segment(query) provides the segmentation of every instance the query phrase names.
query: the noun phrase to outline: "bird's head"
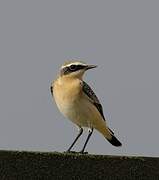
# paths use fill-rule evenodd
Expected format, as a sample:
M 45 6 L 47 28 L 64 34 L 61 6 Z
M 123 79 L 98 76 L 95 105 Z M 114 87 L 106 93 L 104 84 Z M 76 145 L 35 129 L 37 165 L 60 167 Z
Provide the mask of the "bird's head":
M 89 69 L 95 68 L 98 66 L 94 65 L 89 65 L 83 62 L 79 61 L 75 61 L 71 62 L 70 61 L 65 63 L 61 66 L 60 71 L 60 76 L 65 76 L 69 77 L 82 79 L 82 77 L 86 70 L 87 71 Z

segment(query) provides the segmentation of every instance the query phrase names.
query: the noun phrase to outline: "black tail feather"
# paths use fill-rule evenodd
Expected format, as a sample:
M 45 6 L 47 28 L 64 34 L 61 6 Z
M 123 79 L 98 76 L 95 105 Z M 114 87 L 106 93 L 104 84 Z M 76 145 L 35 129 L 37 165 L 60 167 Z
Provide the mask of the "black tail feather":
M 112 134 L 112 138 L 111 139 L 107 139 L 112 145 L 117 146 L 117 147 L 122 146 L 121 142 L 114 136 Z

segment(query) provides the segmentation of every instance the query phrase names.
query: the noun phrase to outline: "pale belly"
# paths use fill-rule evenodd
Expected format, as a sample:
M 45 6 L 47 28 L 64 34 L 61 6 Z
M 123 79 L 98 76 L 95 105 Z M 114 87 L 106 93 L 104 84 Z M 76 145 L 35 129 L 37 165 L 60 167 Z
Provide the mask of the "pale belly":
M 78 125 L 79 126 L 88 126 L 87 121 L 87 116 L 88 116 L 86 112 L 84 111 L 86 111 L 83 107 L 81 108 L 80 104 L 82 103 L 78 101 L 76 101 L 72 102 L 67 100 L 68 101 L 63 100 L 61 104 L 58 100 L 57 102 L 55 97 L 55 99 L 56 103 L 60 111 L 63 115 L 74 123 Z
M 87 100 L 86 100 L 83 98 L 76 100 L 72 101 L 67 99 L 67 100 L 62 99 L 61 104 L 59 100 L 57 101 L 55 96 L 55 100 L 58 107 L 61 113 L 70 120 L 77 125 L 81 127 L 96 128 L 96 121 L 97 123 L 99 119 L 101 119 L 99 112 L 97 110 L 92 103 Z
M 72 85 L 68 90 L 68 86 L 57 84 L 54 86 L 54 90 L 53 92 L 55 101 L 61 113 L 67 118 L 77 125 L 81 127 L 98 128 L 98 127 L 100 124 L 104 126 L 105 126 L 105 123 L 102 118 L 99 112 L 95 106 L 83 95 L 81 91 L 79 91 L 80 88 L 79 83 L 75 86 Z

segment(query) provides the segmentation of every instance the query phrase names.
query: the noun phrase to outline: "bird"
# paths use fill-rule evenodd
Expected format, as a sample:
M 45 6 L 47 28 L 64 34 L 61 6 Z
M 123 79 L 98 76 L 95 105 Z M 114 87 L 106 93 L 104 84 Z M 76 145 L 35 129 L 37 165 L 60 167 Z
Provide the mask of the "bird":
M 81 135 L 82 135 L 84 127 L 88 129 L 88 135 L 83 147 L 78 153 L 83 153 L 81 154 L 88 153 L 85 150 L 87 144 L 92 134 L 94 129 L 101 133 L 112 145 L 118 147 L 122 145 L 120 141 L 116 138 L 113 131 L 107 126 L 106 119 L 103 112 L 103 108 L 98 98 L 89 85 L 83 80 L 83 76 L 86 71 L 97 67 L 97 65 L 89 65 L 83 61 L 79 61 L 71 60 L 73 61 L 68 61 L 63 64 L 60 69 L 57 79 L 51 82 L 51 88 L 50 86 L 52 96 L 54 99 L 59 110 L 65 117 L 71 121 L 77 126 L 79 131 L 78 134 L 66 152 L 75 152 L 71 150 Z

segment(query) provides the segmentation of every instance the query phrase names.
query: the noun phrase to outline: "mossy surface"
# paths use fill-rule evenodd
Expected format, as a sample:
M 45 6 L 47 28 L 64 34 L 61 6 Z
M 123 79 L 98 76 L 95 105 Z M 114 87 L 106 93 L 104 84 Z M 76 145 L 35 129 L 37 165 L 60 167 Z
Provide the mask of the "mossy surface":
M 110 180 L 115 179 L 130 180 L 136 180 L 159 179 L 159 158 L 143 157 L 138 157 L 118 156 L 96 155 L 91 155 L 71 154 L 54 152 L 50 153 L 35 152 L 7 151 L 0 151 L 0 180 L 45 180 L 64 179 L 69 180 L 73 179 L 77 180 L 92 179 L 90 180 L 99 179 L 105 179 Z

